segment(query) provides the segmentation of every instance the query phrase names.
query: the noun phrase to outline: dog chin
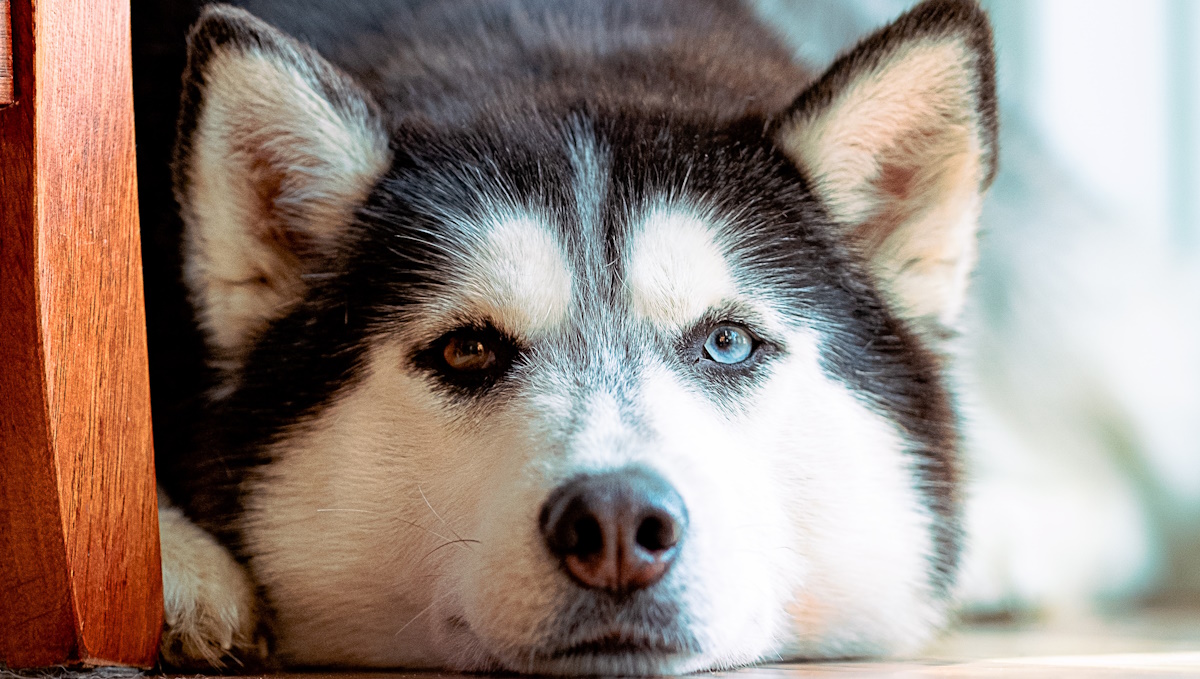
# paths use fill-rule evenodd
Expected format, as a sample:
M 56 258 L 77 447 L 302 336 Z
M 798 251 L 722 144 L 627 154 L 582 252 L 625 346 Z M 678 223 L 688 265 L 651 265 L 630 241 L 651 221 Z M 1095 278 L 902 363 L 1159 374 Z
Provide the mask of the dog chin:
M 556 639 L 529 646 L 493 647 L 460 622 L 455 622 L 454 644 L 463 653 L 453 664 L 456 670 L 470 672 L 514 672 L 545 675 L 570 676 L 620 675 L 627 676 L 657 676 L 689 673 L 727 667 L 714 661 L 690 635 L 659 632 L 653 635 L 617 630 L 581 639 Z
M 610 644 L 599 640 L 594 646 L 572 647 L 553 649 L 532 648 L 528 649 L 509 649 L 505 654 L 494 654 L 486 664 L 459 667 L 460 671 L 501 671 L 540 675 L 567 676 L 660 676 L 684 674 L 700 671 L 718 669 L 718 665 L 708 655 L 685 651 L 668 651 L 654 645 L 640 646 L 633 644 Z
M 583 676 L 659 676 L 676 675 L 714 669 L 714 663 L 706 657 L 688 653 L 663 654 L 652 650 L 644 651 L 630 651 L 624 652 L 600 653 L 582 653 L 563 656 L 557 659 L 535 662 L 533 672 L 541 674 Z

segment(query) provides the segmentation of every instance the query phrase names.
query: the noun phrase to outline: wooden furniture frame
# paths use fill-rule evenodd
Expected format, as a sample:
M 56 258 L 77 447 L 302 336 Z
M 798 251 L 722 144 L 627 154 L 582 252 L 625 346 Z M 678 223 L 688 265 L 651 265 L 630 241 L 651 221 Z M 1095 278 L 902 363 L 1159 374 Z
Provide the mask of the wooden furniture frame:
M 152 666 L 162 623 L 162 597 L 136 191 L 129 12 L 128 0 L 0 0 L 0 173 L 0 667 L 24 668 L 66 664 Z

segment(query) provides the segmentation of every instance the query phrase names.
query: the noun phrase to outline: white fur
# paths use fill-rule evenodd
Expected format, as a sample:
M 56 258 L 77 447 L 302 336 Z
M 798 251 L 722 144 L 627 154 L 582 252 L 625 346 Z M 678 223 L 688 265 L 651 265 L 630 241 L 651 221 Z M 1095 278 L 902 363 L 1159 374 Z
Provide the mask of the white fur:
M 733 299 L 737 292 L 725 253 L 714 237 L 713 229 L 700 216 L 680 207 L 659 206 L 649 211 L 644 217 L 637 235 L 630 239 L 626 255 L 627 285 L 634 313 L 652 322 L 677 329 L 686 329 L 707 311 Z
M 667 447 L 676 449 L 678 465 L 670 476 L 682 490 L 696 528 L 688 536 L 698 553 L 688 577 L 698 583 L 696 609 L 713 611 L 702 620 L 725 664 L 737 664 L 773 656 L 835 656 L 912 650 L 926 639 L 943 614 L 930 600 L 927 559 L 931 552 L 928 513 L 921 505 L 896 432 L 819 369 L 815 339 L 804 331 L 789 336 L 790 355 L 742 415 L 727 422 L 665 370 L 650 382 L 645 404 Z
M 502 324 L 498 328 L 517 338 L 534 339 L 562 324 L 566 319 L 572 299 L 573 274 L 566 261 L 561 244 L 540 216 L 514 209 L 501 209 L 489 225 L 463 224 L 460 247 L 465 251 L 455 267 L 447 267 L 446 275 L 451 281 L 444 294 L 428 301 L 430 306 L 440 309 L 450 327 L 466 318 L 489 319 Z
M 159 492 L 159 531 L 161 544 L 164 600 L 164 630 L 160 645 L 162 659 L 178 666 L 198 662 L 221 668 L 230 656 L 266 651 L 256 647 L 255 631 L 257 618 L 254 588 L 243 569 L 212 536 L 192 523 Z

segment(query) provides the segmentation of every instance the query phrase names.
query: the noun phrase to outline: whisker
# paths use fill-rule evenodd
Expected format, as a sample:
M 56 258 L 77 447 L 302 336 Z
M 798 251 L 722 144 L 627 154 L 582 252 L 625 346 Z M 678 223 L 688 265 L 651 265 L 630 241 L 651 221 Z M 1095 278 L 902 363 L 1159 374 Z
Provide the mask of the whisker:
M 404 519 L 397 519 L 397 520 L 409 525 L 425 531 L 445 541 L 449 541 L 451 539 L 439 533 L 421 525 L 415 522 Z
M 463 539 L 457 533 L 432 506 L 423 491 L 420 484 L 418 484 L 418 490 L 422 498 L 427 506 L 437 519 L 449 528 L 456 538 Z
M 423 530 L 444 541 L 451 542 L 456 542 L 464 540 L 456 535 L 459 540 L 454 540 L 431 529 L 409 520 L 400 518 L 394 519 L 413 527 Z M 335 512 L 358 513 L 374 515 L 382 515 L 382 513 L 369 510 L 345 508 L 321 508 L 314 511 L 320 513 Z
M 418 613 L 403 626 L 394 634 L 394 637 L 398 636 L 409 626 L 417 619 L 433 608 L 436 602 L 436 601 L 425 608 Z
M 458 544 L 466 545 L 470 543 L 479 544 L 481 541 L 474 539 L 463 539 L 462 538 L 455 540 L 446 542 L 433 549 L 424 556 L 417 564 L 423 563 L 422 562 L 434 553 L 445 547 Z
M 465 539 L 455 534 L 456 539 L 452 539 L 440 533 L 413 521 L 396 517 L 388 517 L 410 526 L 424 531 L 440 539 L 446 544 L 453 544 L 474 542 L 478 542 L 477 540 Z M 321 513 L 339 512 L 364 514 L 373 515 L 384 515 L 384 513 L 369 510 L 346 508 L 321 508 L 314 511 Z

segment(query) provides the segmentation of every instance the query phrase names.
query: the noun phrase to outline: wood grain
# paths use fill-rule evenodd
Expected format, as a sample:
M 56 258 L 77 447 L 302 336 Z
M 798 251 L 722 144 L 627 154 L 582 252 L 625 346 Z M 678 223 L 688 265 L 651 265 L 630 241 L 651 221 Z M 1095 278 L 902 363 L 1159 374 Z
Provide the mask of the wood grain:
M 162 601 L 137 212 L 128 0 L 40 0 L 11 4 L 16 104 L 0 110 L 0 315 L 0 452 L 0 650 L 0 661 L 11 667 L 35 667 L 67 663 L 152 666 L 161 627 Z
M 0 106 L 4 106 L 12 103 L 14 98 L 13 79 L 13 62 L 10 13 L 10 0 L 0 0 Z

